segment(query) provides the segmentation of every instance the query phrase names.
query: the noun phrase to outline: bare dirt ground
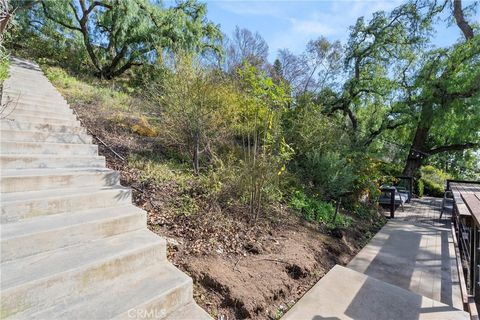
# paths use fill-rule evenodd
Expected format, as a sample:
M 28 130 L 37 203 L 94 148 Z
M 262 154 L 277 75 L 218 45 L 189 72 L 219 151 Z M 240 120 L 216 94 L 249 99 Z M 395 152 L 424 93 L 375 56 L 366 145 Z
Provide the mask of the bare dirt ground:
M 381 219 L 376 223 L 358 220 L 347 230 L 327 230 L 316 224 L 308 223 L 293 214 L 286 208 L 272 208 L 272 214 L 253 223 L 243 216 L 241 207 L 226 213 L 198 194 L 201 212 L 192 216 L 179 215 L 168 209 L 168 205 L 180 195 L 175 181 L 170 181 L 160 186 L 139 181 L 139 171 L 130 167 L 96 140 L 102 155 L 106 156 L 109 167 L 122 172 L 122 184 L 134 187 L 134 202 L 148 212 L 148 223 L 151 230 L 168 239 L 169 245 L 168 258 L 179 268 L 190 275 L 194 281 L 194 294 L 196 301 L 214 317 L 220 319 L 277 319 L 336 264 L 346 264 L 381 226 Z M 124 157 L 130 153 L 147 149 L 154 150 L 158 147 L 154 138 L 146 138 L 130 133 L 128 129 L 105 120 L 106 115 L 99 112 L 95 106 L 76 105 L 72 103 L 83 124 L 111 148 Z M 187 190 L 195 196 L 195 184 Z

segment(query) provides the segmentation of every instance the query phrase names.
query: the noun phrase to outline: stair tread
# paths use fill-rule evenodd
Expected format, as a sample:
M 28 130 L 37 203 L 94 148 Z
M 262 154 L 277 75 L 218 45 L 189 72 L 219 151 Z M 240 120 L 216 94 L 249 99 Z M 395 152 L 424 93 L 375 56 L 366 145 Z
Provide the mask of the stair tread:
M 113 282 L 109 282 L 105 284 L 100 284 L 101 288 L 96 288 L 97 290 L 85 292 L 72 301 L 67 301 L 31 315 L 35 318 L 40 319 L 96 319 L 101 320 L 114 318 L 119 315 L 126 314 L 128 319 L 129 312 L 136 315 L 137 309 L 135 308 L 159 296 L 164 295 L 176 288 L 181 286 L 190 284 L 191 280 L 179 270 L 169 263 L 159 263 L 128 275 L 122 276 Z M 161 310 L 153 317 L 158 319 L 162 318 Z M 183 320 L 180 317 L 175 320 Z
M 77 120 L 69 120 L 54 118 L 40 118 L 33 116 L 19 116 L 15 117 L 13 116 L 9 116 L 6 118 L 2 119 L 2 123 L 3 121 L 7 121 L 15 123 L 17 122 L 21 124 L 28 124 L 34 126 L 57 126 L 72 128 L 82 128 L 81 123 Z M 30 119 L 24 119 L 28 117 Z
M 32 142 L 28 141 L 18 141 L 6 140 L 2 140 L 1 139 L 0 144 L 8 143 L 12 143 L 24 145 L 35 145 L 56 146 L 66 146 L 71 147 L 86 146 L 95 147 L 98 145 L 91 143 L 74 143 L 54 142 L 48 142 L 36 141 Z
M 2 290 L 6 290 L 23 284 L 42 279 L 48 279 L 48 277 L 72 270 L 82 270 L 82 268 L 92 264 L 110 260 L 117 256 L 121 256 L 129 252 L 156 245 L 163 245 L 165 240 L 145 228 L 145 229 L 130 232 L 89 242 L 32 255 L 26 257 L 5 262 L 1 264 L 2 276 L 0 280 Z
M 56 121 L 68 123 L 69 125 L 75 123 L 75 124 L 80 122 L 75 118 L 67 119 L 59 117 L 41 117 L 33 115 L 24 115 L 12 113 L 6 117 L 7 120 L 16 121 L 21 121 L 27 119 L 29 123 L 44 123 L 48 124 L 49 121 L 57 122 Z M 16 120 L 19 119 L 21 120 Z
M 65 155 L 45 154 L 0 154 L 0 157 L 17 158 L 53 158 L 57 159 L 66 158 L 90 158 L 88 159 L 95 158 L 103 158 L 103 156 L 91 155 Z
M 73 196 L 77 196 L 88 194 L 94 194 L 106 192 L 115 192 L 121 191 L 130 192 L 131 189 L 120 185 L 113 185 L 115 186 L 95 187 L 78 187 L 70 188 L 54 189 L 35 191 L 27 191 L 19 192 L 3 193 L 1 194 L 3 202 L 18 202 L 34 200 L 41 199 L 52 199 Z
M 6 129 L 0 129 L 0 135 L 6 142 L 6 140 L 18 142 L 33 142 L 40 143 L 44 142 L 59 143 L 84 144 L 90 144 L 93 142 L 93 138 L 89 135 L 85 133 L 81 133 L 53 132 L 43 132 L 39 131 L 35 132 L 25 130 L 25 131 L 14 130 Z
M 39 168 L 31 169 L 4 169 L 0 170 L 1 178 L 19 177 L 32 176 L 49 176 L 53 175 L 58 176 L 63 175 L 67 176 L 70 175 L 86 175 L 93 174 L 114 172 L 114 170 L 107 168 L 85 167 L 80 168 Z
M 5 128 L 1 128 L 0 131 L 1 133 L 9 131 L 15 132 L 19 132 L 33 134 L 42 134 L 46 133 L 45 131 L 37 130 L 25 130 L 15 129 Z M 87 133 L 83 132 L 78 133 L 64 132 L 56 132 L 52 134 L 61 135 L 69 135 L 73 134 L 82 135 L 87 135 Z
M 35 233 L 47 232 L 47 231 L 64 228 L 83 223 L 90 223 L 101 220 L 143 213 L 143 210 L 131 204 L 121 206 L 104 208 L 100 208 L 84 210 L 73 213 L 62 213 L 45 216 L 36 217 L 31 219 L 18 221 L 13 223 L 3 224 L 0 229 L 0 237 L 2 241 Z

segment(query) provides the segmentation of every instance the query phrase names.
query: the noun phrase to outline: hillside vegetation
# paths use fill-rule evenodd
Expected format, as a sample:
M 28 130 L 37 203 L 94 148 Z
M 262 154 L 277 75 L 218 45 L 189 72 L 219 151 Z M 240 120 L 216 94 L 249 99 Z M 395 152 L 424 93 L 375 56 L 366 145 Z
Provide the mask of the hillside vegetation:
M 377 205 L 380 185 L 398 182 L 396 176 L 407 175 L 414 178 L 416 195 L 441 196 L 446 178 L 480 179 L 479 147 L 480 139 L 480 38 L 477 25 L 468 22 L 476 6 L 452 7 L 445 2 L 408 1 L 389 12 L 378 12 L 369 20 L 359 18 L 344 44 L 321 37 L 310 41 L 302 54 L 296 55 L 287 50 L 280 50 L 274 63 L 268 61 L 268 46 L 259 34 L 238 27 L 228 39 L 223 36 L 220 27 L 208 19 L 206 4 L 191 0 L 166 6 L 146 0 L 102 1 L 39 1 L 12 1 L 10 12 L 14 12 L 2 40 L 2 58 L 11 55 L 31 59 L 39 63 L 49 79 L 67 99 L 106 157 L 109 167 L 121 171 L 123 184 L 134 187 L 134 201 L 148 212 L 149 228 L 169 239 L 169 256 L 175 264 L 194 278 L 196 300 L 215 317 L 271 319 L 279 317 L 336 263 L 346 264 L 386 221 Z M 432 39 L 440 17 L 446 15 L 457 20 L 461 38 L 449 47 L 432 48 Z M 0 60 L 0 79 L 6 78 L 8 58 Z

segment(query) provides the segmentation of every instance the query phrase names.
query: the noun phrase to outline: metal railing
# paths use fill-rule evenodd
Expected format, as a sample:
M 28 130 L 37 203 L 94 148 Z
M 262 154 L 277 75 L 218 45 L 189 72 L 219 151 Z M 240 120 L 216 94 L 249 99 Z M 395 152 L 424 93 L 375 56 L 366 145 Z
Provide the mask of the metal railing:
M 454 239 L 454 243 L 456 247 L 457 263 L 460 279 L 460 284 L 465 311 L 466 310 L 470 312 L 472 319 L 478 319 L 476 303 L 480 303 L 480 221 L 477 221 L 474 215 L 465 212 L 466 206 L 459 198 L 454 196 L 453 202 L 452 221 L 452 231 Z M 447 180 L 446 191 L 452 191 L 452 183 L 480 184 L 480 181 Z

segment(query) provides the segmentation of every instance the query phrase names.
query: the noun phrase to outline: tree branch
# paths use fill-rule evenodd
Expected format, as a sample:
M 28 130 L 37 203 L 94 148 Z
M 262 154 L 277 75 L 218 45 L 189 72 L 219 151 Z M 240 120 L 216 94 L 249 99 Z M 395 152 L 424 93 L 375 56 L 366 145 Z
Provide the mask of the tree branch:
M 112 6 L 105 3 L 100 2 L 98 1 L 94 1 L 87 10 L 84 11 L 84 14 L 87 15 L 91 13 L 96 6 L 100 6 L 108 9 L 112 9 Z
M 370 133 L 369 137 L 367 139 L 364 144 L 365 146 L 369 146 L 383 131 L 388 130 L 392 130 L 407 124 L 409 122 L 407 121 L 402 121 L 394 123 L 391 122 L 385 125 L 384 126 L 383 122 L 379 129 L 376 130 Z
M 478 148 L 480 148 L 480 143 L 468 142 L 467 143 L 459 144 L 455 144 L 437 147 L 430 150 L 426 152 L 430 155 L 436 154 L 449 151 L 459 151 L 467 149 Z
M 50 15 L 44 2 L 41 2 L 41 3 L 43 10 L 44 13 L 47 18 L 61 25 L 66 28 L 71 29 L 69 30 L 81 31 L 81 28 L 69 25 L 57 19 Z
M 453 14 L 455 18 L 456 22 L 456 23 L 461 30 L 465 37 L 467 41 L 473 38 L 474 37 L 474 33 L 472 28 L 465 19 L 464 14 L 462 8 L 462 4 L 461 0 L 454 0 L 453 3 Z

